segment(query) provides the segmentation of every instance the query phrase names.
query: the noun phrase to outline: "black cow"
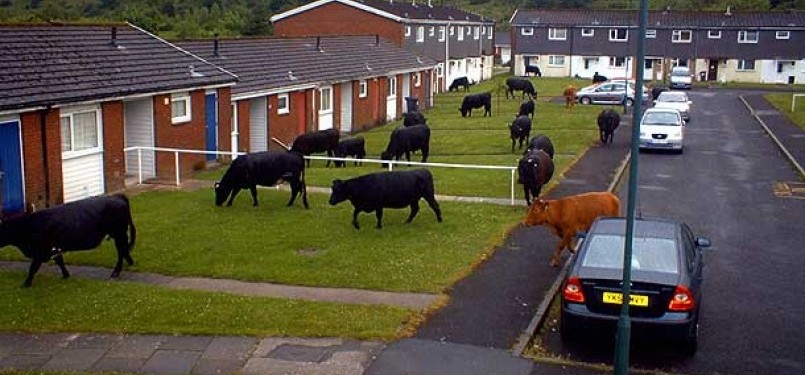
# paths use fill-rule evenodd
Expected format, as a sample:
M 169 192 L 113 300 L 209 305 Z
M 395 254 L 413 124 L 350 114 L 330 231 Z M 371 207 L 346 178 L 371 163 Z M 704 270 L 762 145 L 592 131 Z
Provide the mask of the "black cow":
M 459 87 L 463 87 L 464 91 L 468 91 L 470 86 L 474 84 L 475 83 L 470 82 L 468 78 L 466 77 L 459 77 L 455 79 L 454 79 L 450 85 L 448 89 L 450 92 L 455 91 L 453 90 L 458 91 Z
M 134 263 L 130 254 L 136 241 L 136 230 L 133 222 L 128 198 L 121 194 L 94 197 L 49 208 L 25 215 L 18 216 L 0 223 L 0 248 L 10 245 L 17 247 L 25 257 L 32 259 L 27 277 L 22 286 L 31 287 L 33 278 L 43 263 L 53 259 L 60 269 L 64 279 L 70 276 L 64 262 L 62 254 L 69 251 L 90 250 L 99 246 L 104 238 L 114 239 L 118 257 L 111 277 L 118 277 L 121 271 L 123 259 L 130 265 Z
M 435 193 L 432 174 L 427 170 L 423 169 L 415 169 L 417 170 L 385 172 L 368 174 L 344 181 L 334 179 L 329 204 L 334 205 L 349 199 L 354 208 L 352 224 L 356 229 L 360 229 L 357 217 L 360 212 L 375 212 L 377 220 L 376 228 L 382 228 L 383 208 L 401 208 L 410 207 L 411 211 L 405 223 L 410 223 L 419 212 L 419 199 L 424 198 L 435 213 L 438 222 L 442 222 L 441 210 L 435 198 Z
M 533 120 L 533 118 L 535 111 L 535 104 L 534 100 L 530 99 L 527 99 L 522 102 L 519 108 L 518 116 L 525 115 L 529 115 Z
M 415 125 L 426 125 L 427 120 L 421 112 L 417 111 L 411 111 L 403 114 L 403 126 L 407 127 Z
M 667 87 L 663 86 L 655 86 L 657 87 L 653 87 L 651 91 L 652 100 L 656 100 L 659 95 L 663 92 L 667 90 Z
M 534 73 L 535 76 L 540 77 L 542 76 L 539 66 L 530 65 L 526 65 L 525 70 L 525 74 L 527 77 L 530 73 Z
M 338 146 L 340 137 L 339 131 L 335 129 L 328 129 L 302 134 L 294 139 L 292 146 L 290 150 L 306 156 L 313 153 L 326 152 L 328 157 L 332 157 L 335 150 Z M 329 167 L 331 161 L 327 159 L 326 166 Z M 307 166 L 310 166 L 310 160 L 307 160 Z
M 519 138 L 519 145 L 518 149 L 522 148 L 523 144 L 529 137 L 532 125 L 532 121 L 529 117 L 524 115 L 521 115 L 516 117 L 514 121 L 509 125 L 511 141 L 512 145 L 511 152 L 514 153 L 515 143 Z
M 604 76 L 597 73 L 599 72 L 595 72 L 592 79 L 592 83 L 595 84 L 603 82 L 606 82 L 608 79 Z
M 510 94 L 513 99 L 514 97 L 514 91 L 522 91 L 522 97 L 523 99 L 527 93 L 531 99 L 536 99 L 537 93 L 532 83 L 527 78 L 515 77 L 511 77 L 506 80 L 506 85 L 507 87 L 506 96 L 508 100 Z
M 404 153 L 407 160 L 410 161 L 410 153 L 419 150 L 422 152 L 422 163 L 426 162 L 429 152 L 430 128 L 425 125 L 416 125 L 409 127 L 398 127 L 391 133 L 389 142 L 386 149 L 381 155 L 381 160 L 390 160 L 394 159 L 399 160 Z M 382 166 L 386 167 L 387 163 Z
M 221 181 L 215 184 L 215 205 L 220 206 L 228 199 L 227 206 L 231 206 L 237 194 L 243 189 L 249 189 L 253 199 L 253 207 L 258 206 L 256 186 L 273 186 L 281 180 L 289 182 L 291 187 L 291 197 L 286 206 L 291 206 L 301 192 L 304 207 L 309 208 L 308 204 L 304 179 L 304 173 L 305 165 L 301 154 L 291 151 L 265 151 L 240 156 L 234 160 L 224 175 Z
M 348 156 L 352 156 L 356 159 L 364 159 L 366 155 L 365 146 L 365 141 L 363 137 L 357 137 L 341 140 L 338 147 L 335 152 L 335 157 L 344 158 Z M 346 163 L 343 161 L 334 161 L 335 167 L 344 167 Z M 356 160 L 353 165 L 359 165 Z
M 597 119 L 597 123 L 599 128 L 600 138 L 601 142 L 605 145 L 613 142 L 614 132 L 620 124 L 620 116 L 615 110 L 611 109 L 607 109 L 602 111 L 599 115 Z
M 554 165 L 552 160 L 548 154 L 541 150 L 529 150 L 518 163 L 518 170 L 520 179 L 524 186 L 524 191 L 526 202 L 530 206 L 532 201 L 531 198 L 538 199 L 543 185 L 551 180 L 554 170 Z
M 484 117 L 488 116 L 486 115 L 492 116 L 491 112 L 492 100 L 491 93 L 486 92 L 482 93 L 468 95 L 464 97 L 462 104 L 459 110 L 462 116 L 463 117 L 472 116 L 472 110 L 475 108 L 484 107 Z
M 545 152 L 553 159 L 554 153 L 554 147 L 550 139 L 546 136 L 542 134 L 539 134 L 534 137 L 530 139 L 526 153 L 530 150 L 541 150 Z

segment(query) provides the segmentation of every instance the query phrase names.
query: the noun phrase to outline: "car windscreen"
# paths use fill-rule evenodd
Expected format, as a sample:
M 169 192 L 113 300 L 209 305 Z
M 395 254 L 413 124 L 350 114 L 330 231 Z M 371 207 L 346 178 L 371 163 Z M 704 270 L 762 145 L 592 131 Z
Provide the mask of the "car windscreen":
M 645 114 L 643 119 L 642 124 L 651 125 L 667 125 L 674 126 L 679 125 L 679 119 L 677 114 L 669 112 L 649 112 Z
M 673 70 L 671 74 L 673 76 L 678 76 L 676 77 L 683 76 L 689 76 L 689 74 L 690 74 L 688 70 Z
M 671 94 L 661 93 L 657 99 L 658 102 L 686 102 L 687 98 L 683 95 L 679 95 Z
M 678 273 L 678 254 L 676 245 L 674 240 L 669 238 L 643 237 L 635 237 L 633 241 L 632 268 L 634 270 L 674 274 Z M 624 236 L 614 234 L 596 234 L 584 241 L 589 241 L 582 262 L 582 267 L 589 267 L 622 270 L 624 255 Z

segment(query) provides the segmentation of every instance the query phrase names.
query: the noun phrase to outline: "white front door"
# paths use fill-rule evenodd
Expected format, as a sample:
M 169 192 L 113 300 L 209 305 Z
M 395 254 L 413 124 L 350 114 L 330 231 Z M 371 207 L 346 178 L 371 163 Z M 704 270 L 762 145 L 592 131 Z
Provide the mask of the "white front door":
M 153 98 L 149 98 L 124 102 L 124 119 L 125 147 L 155 147 L 154 137 L 153 114 Z M 126 153 L 126 174 L 136 176 L 142 171 L 142 179 L 152 178 L 156 175 L 155 166 L 155 151 L 148 149 L 139 149 L 139 156 L 137 151 L 131 151 Z
M 411 75 L 409 74 L 405 74 L 403 75 L 402 84 L 402 95 L 403 99 L 411 96 Z M 403 106 L 403 113 L 407 112 L 407 106 Z
M 63 197 L 65 203 L 103 194 L 105 190 L 103 164 L 103 141 L 101 119 L 101 110 L 99 106 L 63 108 L 61 112 L 60 121 L 62 160 Z
M 352 132 L 352 82 L 345 82 L 341 84 L 341 132 Z
M 319 109 L 318 113 L 319 117 L 318 126 L 319 131 L 333 128 L 333 90 L 332 86 L 323 86 L 318 90 L 319 104 Z
M 387 113 L 387 121 L 393 121 L 397 116 L 397 80 L 396 76 L 389 76 L 388 79 L 388 85 L 386 115 Z

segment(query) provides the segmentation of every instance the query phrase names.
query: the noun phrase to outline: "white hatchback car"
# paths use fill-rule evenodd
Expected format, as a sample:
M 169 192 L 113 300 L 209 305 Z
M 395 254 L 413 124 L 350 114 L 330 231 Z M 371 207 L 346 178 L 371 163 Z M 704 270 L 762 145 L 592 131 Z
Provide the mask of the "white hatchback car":
M 692 102 L 685 92 L 677 91 L 663 91 L 654 101 L 654 108 L 670 108 L 679 110 L 682 116 L 685 121 L 690 121 L 690 113 Z
M 645 111 L 640 123 L 640 136 L 639 147 L 642 149 L 668 149 L 683 152 L 684 130 L 684 121 L 679 110 L 671 108 L 650 108 Z

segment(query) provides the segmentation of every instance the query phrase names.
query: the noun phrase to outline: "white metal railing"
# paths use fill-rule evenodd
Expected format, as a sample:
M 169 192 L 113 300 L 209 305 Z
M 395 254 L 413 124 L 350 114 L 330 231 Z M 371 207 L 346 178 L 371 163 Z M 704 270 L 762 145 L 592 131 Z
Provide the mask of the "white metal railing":
M 515 205 L 516 167 L 512 166 L 483 165 L 467 164 L 441 163 L 428 163 L 390 160 L 345 158 L 320 156 L 304 156 L 305 159 L 312 160 L 322 160 L 351 162 L 358 162 L 380 164 L 387 164 L 389 172 L 393 170 L 395 164 L 401 164 L 428 167 L 492 170 L 506 170 L 510 171 L 510 201 L 511 205 Z M 123 152 L 131 152 L 136 151 L 138 156 L 138 184 L 143 184 L 142 163 L 142 151 L 146 150 L 158 152 L 170 152 L 174 154 L 175 176 L 175 182 L 178 187 L 181 183 L 181 172 L 179 160 L 180 153 L 191 154 L 201 154 L 232 155 L 232 151 L 217 151 L 195 150 L 157 147 L 135 146 L 123 148 Z M 237 151 L 237 155 L 245 155 L 246 153 Z

